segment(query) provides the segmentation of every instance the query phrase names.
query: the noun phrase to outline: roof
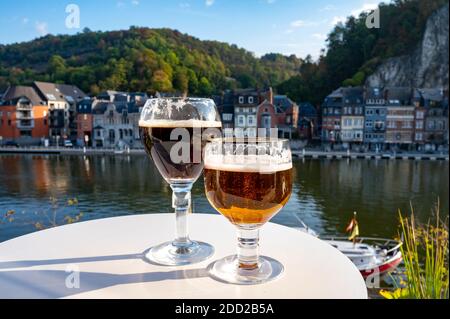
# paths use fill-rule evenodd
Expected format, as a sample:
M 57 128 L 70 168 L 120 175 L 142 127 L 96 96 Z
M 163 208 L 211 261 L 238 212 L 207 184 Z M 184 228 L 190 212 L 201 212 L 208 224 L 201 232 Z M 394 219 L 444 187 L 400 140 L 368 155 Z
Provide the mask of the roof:
M 415 89 L 413 94 L 414 98 L 422 98 L 425 100 L 435 101 L 440 102 L 444 100 L 444 91 L 440 89 Z
M 33 83 L 33 84 L 39 94 L 44 101 L 52 102 L 53 101 L 60 101 L 58 102 L 66 101 L 64 94 L 63 94 L 55 83 L 41 82 L 37 82 L 37 81 Z
M 276 95 L 275 97 L 274 95 L 273 101 L 274 105 L 281 108 L 284 112 L 285 111 L 291 107 L 292 107 L 296 104 L 294 102 L 285 95 Z
M 94 100 L 87 98 L 85 98 L 77 103 L 77 112 L 80 114 L 91 114 L 92 112 L 92 106 L 94 102 Z
M 382 88 L 374 87 L 370 87 L 366 89 L 365 94 L 365 98 L 368 99 L 384 99 L 384 89 Z
M 389 105 L 405 105 L 410 104 L 410 103 L 412 96 L 412 92 L 411 88 L 407 87 L 386 87 L 385 90 L 386 103 Z
M 310 103 L 308 102 L 304 102 L 306 103 L 301 103 L 299 106 L 299 117 L 317 117 L 318 113 L 316 108 Z
M 74 85 L 60 84 L 56 84 L 56 86 L 59 90 L 65 97 L 68 102 L 71 103 L 73 102 L 71 101 L 78 102 L 82 100 L 88 96 L 80 89 L 76 86 Z
M 97 115 L 104 114 L 109 106 L 112 105 L 115 107 L 116 112 L 121 113 L 125 110 L 129 113 L 139 113 L 139 104 L 138 104 L 134 102 L 99 102 L 94 104 L 94 106 L 92 110 L 92 113 Z
M 37 93 L 33 87 L 27 86 L 10 86 L 4 94 L 3 98 L 4 104 L 3 102 L 4 105 L 9 104 L 16 104 L 18 99 L 25 97 L 29 99 L 33 105 L 38 105 L 42 104 L 42 100 Z
M 248 88 L 246 89 L 235 89 L 234 92 L 235 95 L 247 95 L 258 96 L 260 92 L 256 89 L 252 88 Z

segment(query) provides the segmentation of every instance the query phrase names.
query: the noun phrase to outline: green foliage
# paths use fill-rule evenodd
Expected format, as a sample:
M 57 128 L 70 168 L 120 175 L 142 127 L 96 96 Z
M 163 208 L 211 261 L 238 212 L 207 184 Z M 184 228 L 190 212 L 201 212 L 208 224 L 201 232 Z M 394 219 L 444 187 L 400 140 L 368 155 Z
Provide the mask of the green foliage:
M 328 34 L 327 47 L 316 63 L 312 63 L 307 59 L 300 69 L 300 76 L 296 76 L 278 86 L 278 92 L 288 94 L 292 99 L 312 102 L 317 105 L 322 102 L 326 95 L 340 86 L 356 86 L 364 84 L 366 77 L 373 73 L 379 64 L 388 58 L 412 53 L 422 39 L 426 23 L 431 14 L 448 2 L 448 0 L 396 0 L 388 4 L 380 3 L 380 11 L 381 29 L 367 29 L 366 24 L 367 13 L 362 13 L 358 18 L 352 17 L 348 18 L 345 24 L 340 23 Z
M 35 80 L 39 80 L 72 83 L 89 93 L 95 94 L 102 90 L 109 89 L 140 91 L 150 93 L 157 91 L 171 91 L 188 92 L 193 95 L 203 95 L 234 87 L 253 87 L 274 86 L 297 74 L 302 61 L 294 56 L 287 57 L 277 54 L 270 54 L 258 59 L 251 53 L 236 46 L 214 41 L 203 41 L 171 29 L 153 29 L 132 27 L 128 30 L 107 32 L 93 32 L 88 29 L 73 36 L 64 35 L 56 36 L 49 35 L 30 42 L 0 46 L 0 91 L 10 84 L 28 84 Z
M 388 299 L 449 299 L 449 277 L 448 252 L 449 254 L 448 219 L 444 221 L 439 218 L 439 201 L 433 212 L 436 219 L 435 223 L 428 222 L 426 225 L 418 225 L 415 218 L 413 209 L 410 218 L 403 217 L 399 212 L 400 217 L 401 231 L 404 243 L 401 250 L 405 267 L 406 282 L 404 288 L 400 288 L 393 292 L 381 291 L 381 295 Z

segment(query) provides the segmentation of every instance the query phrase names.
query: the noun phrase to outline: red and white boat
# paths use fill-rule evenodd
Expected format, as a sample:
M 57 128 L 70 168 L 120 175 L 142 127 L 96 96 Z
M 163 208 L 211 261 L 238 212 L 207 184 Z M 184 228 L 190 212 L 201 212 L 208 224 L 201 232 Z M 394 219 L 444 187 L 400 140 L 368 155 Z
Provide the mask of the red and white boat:
M 355 242 L 349 240 L 345 237 L 320 237 L 311 229 L 301 221 L 303 227 L 297 228 L 300 230 L 321 239 L 340 251 L 352 261 L 361 273 L 364 278 L 366 278 L 374 274 L 382 275 L 395 270 L 402 260 L 402 254 L 400 249 L 403 243 L 400 241 L 390 239 L 370 238 L 358 237 Z
M 362 237 L 357 239 L 355 243 L 344 238 L 334 237 L 325 237 L 320 239 L 322 239 L 340 251 L 352 261 L 361 273 L 364 278 L 366 278 L 374 274 L 382 275 L 392 271 L 402 262 L 402 256 L 400 248 L 402 246 L 402 242 L 389 239 L 371 238 L 366 238 Z

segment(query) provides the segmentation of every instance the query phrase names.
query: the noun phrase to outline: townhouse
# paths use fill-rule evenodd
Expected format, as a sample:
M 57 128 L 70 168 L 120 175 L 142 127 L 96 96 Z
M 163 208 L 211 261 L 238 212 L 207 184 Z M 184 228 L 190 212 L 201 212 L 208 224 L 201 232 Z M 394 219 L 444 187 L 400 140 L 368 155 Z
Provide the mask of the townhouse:
M 27 86 L 10 86 L 4 94 L 0 106 L 0 145 L 9 141 L 13 141 L 22 145 L 42 145 L 49 134 L 49 110 L 47 105 L 42 100 L 33 87 Z
M 363 142 L 364 130 L 364 113 L 363 92 L 363 88 L 359 87 L 353 88 L 344 88 L 343 90 L 342 112 L 341 121 L 341 141 L 343 142 L 344 148 L 351 149 L 353 145 L 358 145 Z
M 387 111 L 386 120 L 386 132 L 385 143 L 388 144 L 389 148 L 394 150 L 398 148 L 411 148 L 414 141 L 413 137 L 414 135 L 414 114 L 415 108 L 412 102 L 412 89 L 404 87 L 389 87 L 384 89 L 385 103 Z
M 341 141 L 341 121 L 342 111 L 344 100 L 344 92 L 343 88 L 339 88 L 326 97 L 322 107 L 322 141 L 326 143 L 336 143 Z
M 385 104 L 384 91 L 382 88 L 365 88 L 365 112 L 364 135 L 364 143 L 368 150 L 377 151 L 383 150 L 385 141 L 386 131 L 387 108 Z

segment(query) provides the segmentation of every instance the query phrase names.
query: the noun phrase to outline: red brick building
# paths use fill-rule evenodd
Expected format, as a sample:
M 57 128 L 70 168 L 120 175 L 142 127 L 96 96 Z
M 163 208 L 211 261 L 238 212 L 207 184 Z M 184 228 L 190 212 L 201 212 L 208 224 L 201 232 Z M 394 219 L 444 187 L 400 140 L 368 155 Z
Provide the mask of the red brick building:
M 40 145 L 49 134 L 48 108 L 32 87 L 22 86 L 10 86 L 3 96 L 3 100 L 0 105 L 0 143 L 4 143 L 8 141 L 14 141 L 23 145 Z

